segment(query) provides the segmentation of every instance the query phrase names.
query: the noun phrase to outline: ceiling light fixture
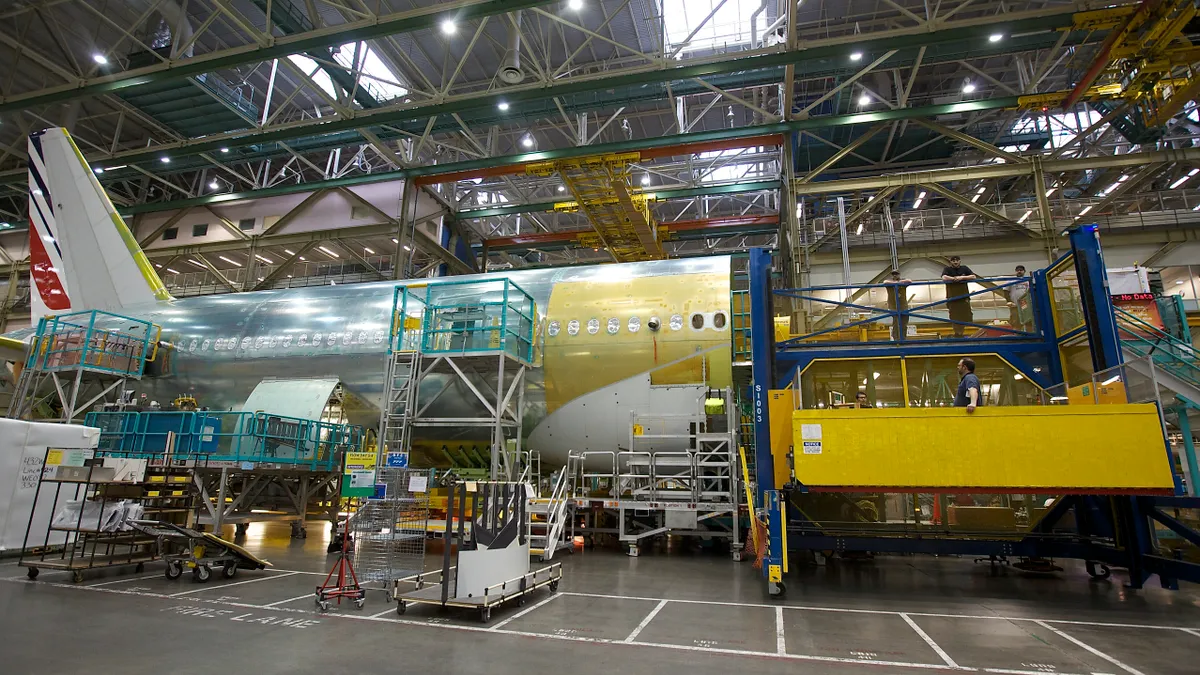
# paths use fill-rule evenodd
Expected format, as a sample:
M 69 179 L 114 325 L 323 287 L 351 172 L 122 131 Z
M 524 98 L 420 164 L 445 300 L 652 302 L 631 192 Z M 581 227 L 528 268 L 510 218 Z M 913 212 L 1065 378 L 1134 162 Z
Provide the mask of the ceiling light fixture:
M 905 231 L 909 230 L 914 221 L 913 219 L 908 219 L 905 223 L 902 229 Z
M 505 111 L 509 110 L 510 106 L 508 102 L 502 101 L 498 103 L 497 108 L 501 111 Z
M 188 259 L 188 262 L 194 265 L 203 269 L 207 269 L 207 266 L 193 259 Z
M 228 147 L 223 147 L 219 149 L 221 153 L 227 153 L 230 151 Z
M 862 60 L 863 56 L 863 52 L 852 52 L 849 57 L 851 61 L 856 62 Z
M 963 93 L 970 94 L 976 91 L 976 85 L 969 80 L 965 80 L 964 84 L 962 89 Z
M 1079 216 L 1083 216 L 1085 215 L 1092 210 L 1093 206 L 1094 205 L 1089 205 L 1085 207 L 1080 211 Z
M 456 33 L 457 29 L 456 23 L 451 19 L 447 19 L 442 21 L 440 25 L 441 31 L 444 35 L 452 35 Z
M 285 254 L 291 256 L 296 254 L 294 252 L 290 250 L 285 248 L 284 250 Z
M 166 271 L 177 275 L 181 273 L 176 270 L 171 268 L 166 268 Z
M 857 237 L 857 235 L 861 235 L 863 233 L 864 225 L 863 223 L 859 223 L 855 233 Z
M 398 244 L 399 242 L 397 238 L 392 238 L 392 242 L 395 244 Z
M 266 264 L 273 264 L 273 261 L 259 254 L 255 254 L 255 257 L 262 262 Z
M 523 147 L 530 148 L 534 145 L 534 140 L 532 136 L 527 134 L 522 137 L 520 142 Z
M 1030 216 L 1033 210 L 1028 210 L 1016 221 L 1019 223 L 1024 223 Z
M 1058 189 L 1056 185 L 1047 190 L 1045 196 L 1048 198 Z
M 564 192 L 566 191 L 566 187 L 562 185 L 560 185 L 557 187 L 557 191 L 560 192 Z
M 1003 34 L 997 33 L 993 33 L 988 38 L 989 42 L 994 43 L 1001 41 L 1004 37 Z
M 404 251 L 410 251 L 413 249 L 408 245 L 406 244 L 402 247 Z
M 108 62 L 108 58 L 103 54 L 99 53 L 95 53 L 92 57 L 93 61 L 100 65 L 106 65 Z
M 210 189 L 215 190 L 219 189 L 220 185 L 216 180 L 211 181 L 209 184 Z
M 375 253 L 376 252 L 372 249 L 367 247 L 364 247 L 364 252 L 369 255 L 374 255 Z
M 861 106 L 866 106 L 871 103 L 871 99 L 869 95 L 864 93 L 859 96 L 858 103 Z
M 321 251 L 334 258 L 339 258 L 338 254 L 331 250 L 323 246 L 319 246 L 318 249 Z
M 236 261 L 224 256 L 218 256 L 218 258 L 224 261 L 237 267 L 242 267 L 242 264 Z
M 952 227 L 952 229 L 956 229 L 957 228 L 963 223 L 965 219 L 965 215 L 960 215 Z
M 651 183 L 651 179 L 649 174 L 644 174 L 641 179 L 641 185 L 645 186 L 649 186 Z
M 95 174 L 103 174 L 105 170 L 103 167 L 94 167 L 93 170 Z
M 163 164 L 170 163 L 171 160 L 170 157 L 164 156 L 160 158 L 160 162 L 165 163 Z
M 568 4 L 568 8 L 574 11 L 580 11 L 583 7 L 583 0 L 569 0 Z

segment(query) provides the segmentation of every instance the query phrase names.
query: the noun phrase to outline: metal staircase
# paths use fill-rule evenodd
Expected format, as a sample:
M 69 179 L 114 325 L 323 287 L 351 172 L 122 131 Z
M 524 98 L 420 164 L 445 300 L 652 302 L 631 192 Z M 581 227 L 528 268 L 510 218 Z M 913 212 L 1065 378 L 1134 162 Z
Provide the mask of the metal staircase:
M 571 542 L 565 540 L 563 536 L 569 519 L 569 507 L 572 490 L 570 484 L 575 472 L 569 464 L 553 474 L 549 496 L 545 497 L 536 494 L 530 499 L 526 513 L 530 545 L 530 555 L 539 556 L 542 561 L 549 561 L 557 551 L 571 546 Z
M 381 452 L 407 452 L 410 446 L 411 422 L 414 415 L 421 370 L 421 352 L 417 350 L 392 351 L 388 356 L 384 395 L 380 426 Z

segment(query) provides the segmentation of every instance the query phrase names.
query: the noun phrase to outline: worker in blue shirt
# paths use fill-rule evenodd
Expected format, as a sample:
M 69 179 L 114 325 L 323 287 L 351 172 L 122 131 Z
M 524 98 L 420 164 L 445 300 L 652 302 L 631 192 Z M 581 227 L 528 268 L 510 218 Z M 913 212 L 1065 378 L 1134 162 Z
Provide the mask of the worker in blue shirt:
M 975 373 L 976 365 L 972 358 L 963 357 L 957 364 L 957 369 L 962 379 L 960 381 L 954 401 L 954 407 L 965 407 L 968 413 L 973 413 L 977 406 L 982 404 L 980 382 Z

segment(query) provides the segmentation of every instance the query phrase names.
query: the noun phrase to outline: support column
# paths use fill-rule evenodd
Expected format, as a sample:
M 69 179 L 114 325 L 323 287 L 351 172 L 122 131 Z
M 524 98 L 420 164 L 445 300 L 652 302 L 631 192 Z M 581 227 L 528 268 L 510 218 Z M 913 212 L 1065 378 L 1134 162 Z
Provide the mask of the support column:
M 1187 465 L 1186 469 L 1188 477 L 1187 484 L 1187 494 L 1193 497 L 1200 496 L 1200 469 L 1197 465 L 1194 440 L 1190 426 L 1190 421 L 1187 417 L 1188 410 L 1187 406 L 1177 406 L 1177 425 L 1181 434 L 1185 461 Z
M 764 502 L 764 491 L 775 488 L 773 460 L 771 448 L 767 398 L 768 392 L 773 387 L 774 369 L 774 352 L 773 313 L 771 307 L 771 260 L 769 251 L 762 248 L 752 248 L 749 252 L 749 267 L 752 376 L 752 394 L 754 409 L 755 445 L 755 478 L 757 486 L 757 503 L 761 506 Z
M 1049 200 L 1046 194 L 1045 175 L 1041 156 L 1035 156 L 1031 158 L 1033 169 L 1033 187 L 1037 200 L 1041 230 L 1041 236 L 1046 249 L 1047 263 L 1052 263 L 1058 258 L 1058 249 L 1054 229 L 1054 220 Z
M 1074 259 L 1086 331 L 1090 342 L 1094 373 L 1122 364 L 1120 340 L 1109 290 L 1109 284 L 1100 245 L 1098 227 L 1093 224 L 1072 227 L 1068 233 Z
M 392 266 L 392 280 L 398 280 L 408 277 L 408 265 L 405 255 L 404 247 L 406 240 L 406 231 L 412 221 L 409 216 L 409 210 L 415 210 L 416 192 L 415 182 L 410 179 L 405 179 L 403 187 L 399 213 L 396 221 L 397 227 L 395 237 L 397 241 L 395 245 Z M 409 247 L 414 246 L 410 242 Z

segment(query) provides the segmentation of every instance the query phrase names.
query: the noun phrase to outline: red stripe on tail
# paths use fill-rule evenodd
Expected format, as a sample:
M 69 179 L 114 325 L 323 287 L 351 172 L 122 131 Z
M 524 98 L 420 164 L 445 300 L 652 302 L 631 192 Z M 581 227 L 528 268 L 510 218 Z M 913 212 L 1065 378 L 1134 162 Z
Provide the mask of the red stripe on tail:
M 29 229 L 30 235 L 30 249 L 31 275 L 34 279 L 37 290 L 45 306 L 52 310 L 67 310 L 71 308 L 71 303 L 63 284 L 51 261 L 39 235 L 31 220 Z

